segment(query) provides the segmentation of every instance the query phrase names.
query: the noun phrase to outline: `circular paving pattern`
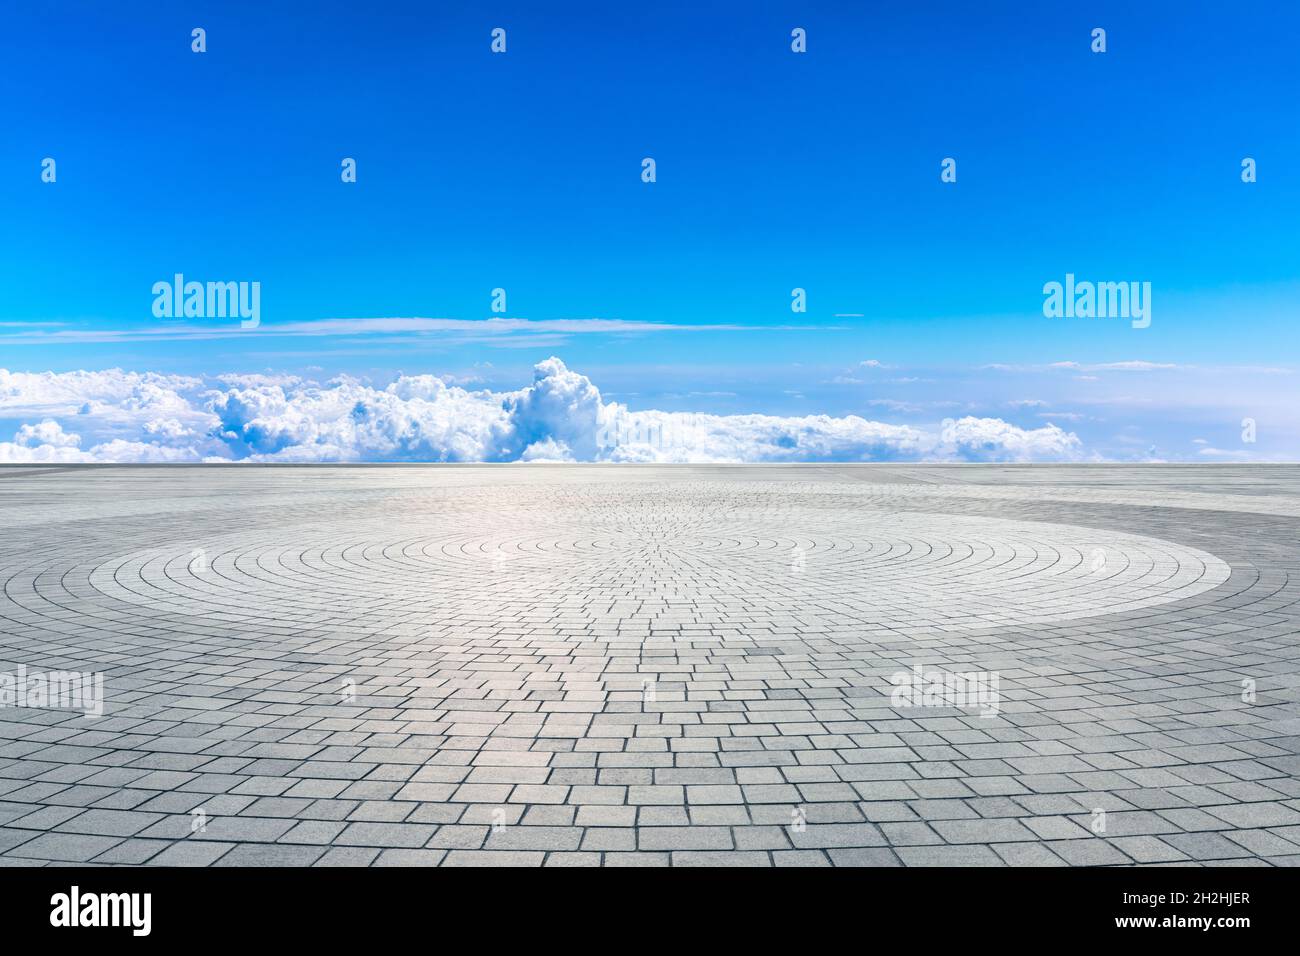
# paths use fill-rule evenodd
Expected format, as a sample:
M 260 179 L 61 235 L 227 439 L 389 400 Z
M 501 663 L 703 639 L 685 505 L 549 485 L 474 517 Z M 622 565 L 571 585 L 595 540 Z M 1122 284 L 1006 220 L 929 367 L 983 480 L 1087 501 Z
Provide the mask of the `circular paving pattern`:
M 739 603 L 751 620 L 807 609 L 829 612 L 869 633 L 917 628 L 967 628 L 1056 622 L 1146 608 L 1195 596 L 1228 580 L 1229 566 L 1211 554 L 1155 538 L 1055 524 L 910 512 L 793 513 L 784 505 L 777 514 L 719 515 L 683 499 L 670 513 L 589 516 L 581 509 L 531 520 L 482 520 L 472 529 L 429 518 L 407 522 L 396 537 L 383 521 L 334 523 L 328 530 L 298 527 L 225 536 L 200 549 L 161 547 L 120 555 L 88 571 L 85 585 L 118 613 L 231 614 L 283 624 L 318 620 L 323 609 L 355 623 L 372 610 L 435 621 L 459 607 L 489 600 L 507 614 L 567 611 L 577 637 L 587 622 L 608 621 L 611 604 L 620 606 L 616 622 L 624 630 L 652 629 L 676 609 L 689 608 L 697 624 L 724 619 Z

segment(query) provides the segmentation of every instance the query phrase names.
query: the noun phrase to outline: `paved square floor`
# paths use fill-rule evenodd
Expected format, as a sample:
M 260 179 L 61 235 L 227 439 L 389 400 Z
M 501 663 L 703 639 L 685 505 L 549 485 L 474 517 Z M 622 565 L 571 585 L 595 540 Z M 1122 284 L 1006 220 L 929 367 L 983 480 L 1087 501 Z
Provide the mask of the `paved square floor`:
M 1297 864 L 1300 852 L 1300 466 L 833 466 L 0 467 L 0 678 L 14 691 L 0 708 L 0 862 L 192 865 L 920 865 Z M 34 679 L 68 670 L 103 675 L 102 716 L 15 695 Z M 983 675 L 984 703 L 933 691 L 932 675 Z M 897 683 L 923 673 L 927 693 L 899 699 Z

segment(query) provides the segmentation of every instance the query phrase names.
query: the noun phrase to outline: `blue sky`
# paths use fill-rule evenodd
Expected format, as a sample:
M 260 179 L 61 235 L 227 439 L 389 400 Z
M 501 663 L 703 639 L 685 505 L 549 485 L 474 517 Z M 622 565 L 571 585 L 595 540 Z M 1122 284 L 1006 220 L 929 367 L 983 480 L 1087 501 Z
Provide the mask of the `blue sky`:
M 1206 446 L 1240 457 L 1300 457 L 1295 381 L 1300 211 L 1297 30 L 1295 4 L 1164 3 L 696 4 L 475 4 L 449 11 L 424 3 L 50 3 L 0 13 L 0 76 L 8 95 L 0 172 L 0 368 L 30 372 L 114 368 L 188 375 L 262 371 L 385 382 L 400 372 L 445 374 L 500 390 L 523 386 L 534 364 L 554 354 L 631 408 L 795 416 L 817 413 L 920 425 L 954 414 L 990 415 L 1029 429 L 1051 419 L 1100 455 L 1205 459 Z M 229 319 L 155 319 L 150 287 L 180 271 L 189 279 L 261 283 L 261 326 L 241 333 Z M 1151 282 L 1152 326 L 1138 330 L 1122 319 L 1044 318 L 1042 285 L 1070 272 L 1085 280 Z M 507 290 L 507 316 L 539 326 L 378 325 L 382 317 L 487 321 L 493 288 Z M 1240 445 L 1241 417 L 1261 421 L 1258 444 Z M 807 29 L 808 53 L 790 51 L 791 28 Z M 358 182 L 340 182 L 341 158 L 357 159 Z M 492 28 L 507 29 L 507 53 L 490 53 Z M 940 182 L 942 158 L 957 159 L 957 183 Z M 1242 157 L 1258 161 L 1258 182 L 1241 182 Z M 807 313 L 790 311 L 793 287 L 807 289 Z M 190 51 L 192 28 L 207 30 L 207 53 Z M 57 160 L 57 183 L 40 181 L 42 158 Z M 1090 51 L 1092 28 L 1107 29 L 1107 52 Z M 641 182 L 642 158 L 656 160 L 657 182 Z

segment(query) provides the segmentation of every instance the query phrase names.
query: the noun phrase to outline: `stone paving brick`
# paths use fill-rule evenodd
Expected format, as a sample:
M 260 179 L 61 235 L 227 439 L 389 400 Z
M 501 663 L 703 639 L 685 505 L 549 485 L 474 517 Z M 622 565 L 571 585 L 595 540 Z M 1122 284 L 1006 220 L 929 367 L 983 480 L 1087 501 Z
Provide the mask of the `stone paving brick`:
M 653 786 L 632 786 L 628 788 L 628 803 L 636 805 L 679 805 L 685 802 L 684 786 Z
M 932 823 L 931 828 L 941 836 L 946 842 L 954 844 L 983 843 L 988 844 L 1037 840 L 1036 835 L 1017 820 L 1003 819 L 986 819 L 984 820 L 940 820 Z
M 437 830 L 434 826 L 400 823 L 353 822 L 348 824 L 345 828 L 333 841 L 336 846 L 348 846 L 398 847 L 413 848 L 424 846 Z
M 696 805 L 729 804 L 739 804 L 743 802 L 740 787 L 729 785 L 725 786 L 705 785 L 691 785 L 686 787 L 686 799 L 688 803 Z
M 41 830 L 49 830 L 61 827 L 68 821 L 82 815 L 87 812 L 81 808 L 67 807 L 45 806 L 31 813 L 18 815 L 9 825 L 15 828 Z M 152 815 L 156 820 L 158 815 Z M 88 832 L 82 830 L 76 832 Z
M 1116 837 L 1110 841 L 1115 848 L 1137 863 L 1157 863 L 1188 860 L 1188 856 L 1156 837 L 1149 836 Z
M 599 867 L 602 862 L 600 853 L 574 852 L 548 853 L 544 863 L 545 867 Z
M 1092 838 L 1096 834 L 1075 820 L 1062 816 L 1051 816 L 1031 817 L 1023 819 L 1024 825 L 1038 837 L 1044 840 L 1077 839 Z
M 92 863 L 105 865 L 142 865 L 172 845 L 168 841 L 127 839 L 94 857 Z
M 645 851 L 670 850 L 730 850 L 733 845 L 731 830 L 726 827 L 694 826 L 696 827 L 654 827 L 641 829 L 638 836 L 638 848 Z
M 343 847 L 335 846 L 328 850 L 314 862 L 313 866 L 332 867 L 361 867 L 368 866 L 380 855 L 381 850 L 375 848 L 357 847 Z
M 773 865 L 780 867 L 827 867 L 833 865 L 826 854 L 822 851 L 806 850 L 778 850 L 771 853 Z
M 1098 838 L 1093 840 L 1077 840 L 1049 841 L 1044 845 L 1068 864 L 1078 866 L 1097 866 L 1129 863 L 1133 860 L 1112 844 Z
M 586 829 L 580 848 L 585 851 L 631 851 L 636 849 L 637 843 L 637 831 L 631 828 L 609 828 L 594 827 Z
M 596 805 L 579 807 L 575 819 L 575 825 L 582 827 L 631 827 L 635 825 L 637 808 L 628 806 L 618 806 Z
M 879 867 L 897 867 L 902 865 L 900 858 L 891 850 L 883 848 L 833 848 L 826 851 L 833 864 L 838 867 L 862 866 Z
M 953 847 L 949 846 L 935 847 L 900 847 L 894 850 L 905 866 L 997 866 L 1004 865 L 1003 861 L 989 846 L 971 845 Z
M 438 866 L 444 859 L 447 853 L 443 850 L 423 849 L 384 849 L 378 856 L 371 865 L 385 867 L 404 866 Z
M 610 852 L 603 854 L 603 865 L 614 867 L 658 867 L 669 866 L 671 862 L 671 857 L 669 853 L 629 852 Z
M 1192 860 L 1206 861 L 1230 859 L 1239 860 L 1256 855 L 1219 833 L 1205 832 L 1192 833 L 1172 834 L 1162 837 L 1163 841 L 1183 853 Z
M 468 850 L 451 850 L 442 861 L 442 865 L 449 866 L 472 867 L 495 866 L 530 867 L 542 866 L 546 855 L 540 852 Z
M 881 832 L 876 826 L 869 824 L 827 824 L 823 825 L 807 825 L 800 831 L 791 826 L 789 835 L 793 846 L 800 849 L 810 848 L 859 847 L 882 846 L 886 842 Z
M 296 824 L 277 840 L 281 843 L 296 843 L 318 845 L 329 845 L 346 828 L 344 823 L 329 821 L 318 821 L 306 820 Z
M 310 866 L 326 852 L 326 848 L 322 846 L 271 844 L 240 844 L 221 856 L 216 862 L 215 866 L 266 866 L 285 867 Z
M 1045 845 L 1038 843 L 1014 843 L 1010 844 L 997 844 L 991 848 L 1009 866 L 1028 867 L 1053 866 L 1058 867 L 1068 865 Z
M 767 853 L 741 851 L 717 852 L 693 850 L 673 851 L 671 858 L 672 866 L 701 867 L 732 866 L 749 867 L 767 867 L 773 865 Z
M 236 844 L 213 842 L 196 841 L 185 843 L 172 843 L 147 861 L 150 866 L 196 867 L 213 865 L 227 853 L 236 848 Z
M 88 862 L 121 842 L 121 838 L 78 834 L 46 832 L 7 851 L 9 855 L 53 861 L 82 863 Z
M 483 849 L 492 850 L 532 850 L 555 851 L 578 850 L 584 831 L 577 827 L 531 826 L 511 826 L 492 830 L 487 834 Z
M 1288 856 L 1300 851 L 1300 846 L 1293 840 L 1285 838 L 1275 831 L 1263 830 L 1226 831 L 1223 836 L 1249 850 L 1259 857 L 1268 858 L 1279 856 Z
M 1300 823 L 1300 811 L 1275 802 L 1242 804 L 1226 806 L 1213 806 L 1205 808 L 1206 812 L 1223 820 L 1233 827 L 1245 829 L 1294 825 Z
M 884 823 L 880 825 L 880 829 L 888 843 L 893 846 L 923 846 L 944 844 L 945 840 L 928 824 L 920 822 L 906 822 L 904 823 Z
M 144 813 L 125 811 L 92 809 L 80 813 L 54 828 L 60 832 L 91 834 L 107 836 L 131 836 L 150 826 L 164 817 L 160 814 Z

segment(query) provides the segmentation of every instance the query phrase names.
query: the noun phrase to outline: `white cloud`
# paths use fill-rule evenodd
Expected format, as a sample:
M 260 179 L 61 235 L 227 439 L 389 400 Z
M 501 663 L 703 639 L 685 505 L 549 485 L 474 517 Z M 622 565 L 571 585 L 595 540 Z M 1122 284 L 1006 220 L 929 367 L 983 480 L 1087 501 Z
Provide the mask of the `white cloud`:
M 529 445 L 520 456 L 520 460 L 526 462 L 570 462 L 574 461 L 569 447 L 563 442 L 558 442 L 550 437 L 546 439 Z
M 258 335 L 285 337 L 439 335 L 484 342 L 498 340 L 497 344 L 506 345 L 508 340 L 535 342 L 540 335 L 549 335 L 560 341 L 571 335 L 600 334 L 648 334 L 653 333 L 754 331 L 758 328 L 729 324 L 680 324 L 595 317 L 533 320 L 501 316 L 488 319 L 469 319 L 406 317 L 329 318 L 262 324 Z M 114 329 L 60 327 L 49 331 L 37 326 L 62 324 L 58 323 L 9 323 L 19 331 L 0 333 L 0 341 L 12 344 L 52 344 L 225 339 L 249 334 L 235 321 L 224 324 L 192 325 L 171 322 L 141 327 Z
M 1253 457 L 1250 452 L 1243 450 L 1225 450 L 1212 447 L 1203 447 L 1198 450 L 1198 454 L 1203 456 L 1239 460 L 1249 460 Z
M 180 376 L 127 372 L 120 370 L 30 373 L 12 372 L 0 367 L 0 414 L 7 416 L 50 414 L 65 415 L 76 414 L 83 407 L 126 410 L 162 407 L 169 404 L 178 409 L 191 407 L 191 403 L 179 395 L 203 388 L 201 379 Z
M 14 438 L 16 444 L 31 447 L 46 445 L 57 448 L 76 447 L 80 444 L 80 435 L 65 433 L 59 423 L 50 419 L 45 419 L 37 425 L 25 424 L 20 427 Z
M 66 433 L 56 421 L 47 419 L 35 425 L 25 424 L 19 427 L 12 442 L 0 442 L 0 464 L 54 463 L 73 463 L 89 461 L 94 459 L 79 449 L 80 435 Z
M 39 374 L 0 372 L 0 418 L 40 420 L 21 424 L 13 442 L 0 444 L 0 461 L 81 461 L 154 462 L 222 460 L 279 461 L 687 461 L 782 462 L 914 460 L 1028 461 L 1082 458 L 1080 439 L 1054 425 L 1025 430 L 999 419 L 968 417 L 928 427 L 893 425 L 854 416 L 715 415 L 633 410 L 605 399 L 590 380 L 553 357 L 535 366 L 533 383 L 516 391 L 471 390 L 433 375 L 404 375 L 382 389 L 346 376 L 323 383 L 272 374 L 224 375 L 209 380 L 118 370 Z
M 983 369 L 1010 372 L 1037 372 L 1059 370 L 1072 370 L 1089 372 L 1100 371 L 1157 371 L 1194 368 L 1194 366 L 1183 366 L 1173 363 L 1161 363 L 1142 360 L 1131 360 L 1101 363 L 1086 363 L 1070 360 L 1049 363 L 1045 365 L 995 363 L 979 366 Z
M 1098 364 L 1088 367 L 1088 370 L 1141 371 L 1152 371 L 1178 369 L 1178 365 L 1171 363 L 1156 363 L 1148 361 L 1132 360 Z M 1076 367 L 1072 363 L 1068 363 L 1070 367 Z
M 1081 456 L 1082 446 L 1077 436 L 1052 424 L 1033 430 L 1022 429 L 1000 419 L 967 417 L 945 423 L 940 452 L 951 450 L 952 456 L 968 461 L 1011 461 L 1074 460 Z

